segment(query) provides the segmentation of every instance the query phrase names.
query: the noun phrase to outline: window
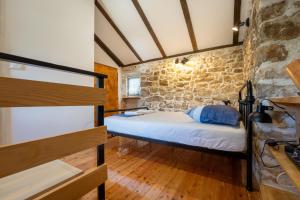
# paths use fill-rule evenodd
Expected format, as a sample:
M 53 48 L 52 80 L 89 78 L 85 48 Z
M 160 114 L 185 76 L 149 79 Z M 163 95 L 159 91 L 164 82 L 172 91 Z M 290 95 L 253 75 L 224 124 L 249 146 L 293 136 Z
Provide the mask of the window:
M 128 77 L 127 80 L 127 96 L 140 96 L 140 81 L 141 83 L 140 77 Z

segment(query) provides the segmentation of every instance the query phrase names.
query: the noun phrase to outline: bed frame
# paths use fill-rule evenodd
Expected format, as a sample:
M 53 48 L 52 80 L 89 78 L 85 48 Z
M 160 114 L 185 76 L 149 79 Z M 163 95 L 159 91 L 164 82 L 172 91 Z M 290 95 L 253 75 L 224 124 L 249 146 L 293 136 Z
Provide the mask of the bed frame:
M 247 163 L 247 182 L 246 187 L 248 191 L 253 191 L 252 176 L 252 151 L 253 149 L 252 144 L 253 136 L 252 125 L 252 121 L 248 119 L 249 114 L 253 112 L 253 105 L 255 101 L 253 94 L 253 89 L 251 81 L 247 81 L 242 87 L 239 92 L 239 111 L 241 114 L 243 123 L 247 131 L 247 150 L 244 152 L 233 152 L 220 150 L 210 149 L 202 147 L 193 146 L 179 143 L 143 137 L 116 132 L 107 131 L 113 136 L 119 136 L 139 140 L 156 143 L 165 145 L 198 151 L 216 154 L 227 156 L 234 157 L 241 159 L 245 159 Z M 145 109 L 149 109 L 146 107 L 141 107 L 137 108 L 124 109 L 110 110 L 106 110 L 105 113 L 116 112 L 123 112 L 129 110 Z M 243 100 L 243 94 L 245 94 L 245 98 Z M 244 90 L 246 87 L 246 93 Z

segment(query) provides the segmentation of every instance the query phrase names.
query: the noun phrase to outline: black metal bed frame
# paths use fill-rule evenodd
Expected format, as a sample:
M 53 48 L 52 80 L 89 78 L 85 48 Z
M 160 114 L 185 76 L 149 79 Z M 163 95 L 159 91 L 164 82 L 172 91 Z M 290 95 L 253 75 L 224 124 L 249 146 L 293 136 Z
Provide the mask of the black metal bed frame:
M 253 89 L 251 81 L 247 81 L 242 87 L 239 92 L 239 112 L 241 113 L 243 124 L 247 131 L 247 150 L 244 152 L 233 152 L 220 150 L 210 149 L 202 147 L 188 145 L 175 142 L 172 142 L 144 137 L 127 134 L 117 132 L 107 131 L 114 136 L 119 136 L 134 139 L 150 142 L 182 148 L 197 151 L 216 154 L 233 157 L 241 159 L 245 159 L 247 163 L 247 182 L 246 187 L 248 191 L 252 191 L 253 189 L 252 157 L 253 147 L 252 148 L 253 142 L 252 143 L 253 136 L 252 125 L 252 121 L 248 119 L 249 114 L 253 113 L 253 105 L 255 101 L 253 94 Z M 149 108 L 145 107 L 141 107 L 139 108 L 119 109 L 113 110 L 109 110 L 105 111 L 105 113 L 122 111 L 123 112 L 127 110 L 135 110 L 143 108 Z M 242 97 L 243 92 L 246 87 L 246 95 L 244 99 Z
M 0 60 L 16 63 L 20 63 L 28 65 L 35 67 L 39 67 L 63 71 L 68 72 L 95 77 L 97 82 L 96 81 L 96 86 L 99 88 L 104 88 L 104 80 L 108 76 L 103 74 L 93 72 L 65 66 L 42 61 L 32 59 L 18 56 L 4 53 L 0 51 Z M 97 106 L 96 111 L 97 126 L 101 126 L 104 125 L 104 106 Z M 102 145 L 97 146 L 97 166 L 104 164 L 104 144 Z M 97 188 L 98 194 L 98 199 L 100 200 L 104 200 L 105 198 L 105 185 L 104 183 Z

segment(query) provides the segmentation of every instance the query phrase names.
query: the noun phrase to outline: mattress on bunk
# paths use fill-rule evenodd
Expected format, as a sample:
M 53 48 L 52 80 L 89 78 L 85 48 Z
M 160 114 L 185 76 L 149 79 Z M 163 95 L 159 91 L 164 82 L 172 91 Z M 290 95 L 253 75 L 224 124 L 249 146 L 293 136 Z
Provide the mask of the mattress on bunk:
M 108 131 L 143 137 L 171 142 L 174 142 L 188 145 L 202 147 L 219 150 L 235 152 L 241 152 L 245 150 L 246 146 L 246 132 L 241 122 L 240 127 L 236 127 L 221 125 L 207 124 L 196 122 L 183 112 L 156 112 L 154 113 L 131 117 L 114 116 L 106 117 L 104 120 L 107 127 Z

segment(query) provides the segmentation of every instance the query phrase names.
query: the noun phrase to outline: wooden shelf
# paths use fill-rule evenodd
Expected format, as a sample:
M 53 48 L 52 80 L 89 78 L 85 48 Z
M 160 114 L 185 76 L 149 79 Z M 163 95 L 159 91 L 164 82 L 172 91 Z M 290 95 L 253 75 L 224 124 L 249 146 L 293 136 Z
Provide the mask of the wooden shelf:
M 262 200 L 295 200 L 299 200 L 300 196 L 298 196 L 292 193 L 281 190 L 278 189 L 267 185 L 262 184 L 260 187 L 261 197 Z
M 300 96 L 293 96 L 291 97 L 276 98 L 272 98 L 271 100 L 278 104 L 284 105 L 287 106 L 300 107 Z
M 279 163 L 283 169 L 284 170 L 285 170 L 287 174 L 293 182 L 298 189 L 299 191 L 300 189 L 300 168 L 297 167 L 288 157 L 285 153 L 284 151 L 284 147 L 281 145 L 278 150 L 272 149 L 274 148 L 269 148 L 271 153 Z
M 23 171 L 0 179 L 1 190 L 0 191 L 0 199 L 27 199 L 42 193 L 79 175 L 83 173 L 80 169 L 74 167 L 60 160 L 57 160 L 32 168 Z

